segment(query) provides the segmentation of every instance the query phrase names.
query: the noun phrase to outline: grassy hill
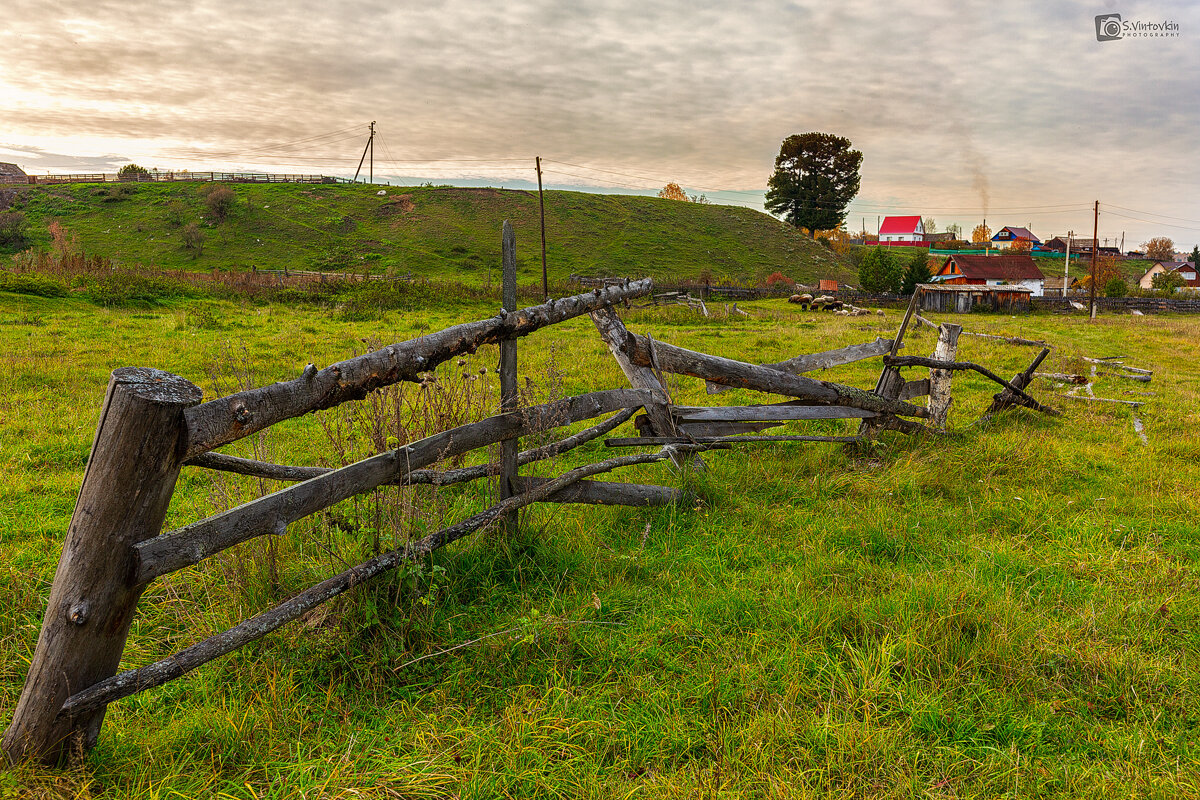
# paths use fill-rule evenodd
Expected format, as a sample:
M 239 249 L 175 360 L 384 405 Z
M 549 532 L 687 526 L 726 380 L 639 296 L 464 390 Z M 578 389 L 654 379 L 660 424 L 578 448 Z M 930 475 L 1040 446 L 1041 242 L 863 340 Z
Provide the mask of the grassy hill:
M 530 278 L 541 273 L 537 194 L 528 191 L 475 188 L 268 184 L 228 184 L 236 197 L 225 221 L 218 221 L 204 200 L 213 184 L 177 183 L 173 184 L 89 184 L 30 187 L 18 193 L 11 206 L 26 215 L 31 243 L 39 248 L 50 245 L 49 225 L 56 220 L 87 253 L 110 257 L 117 263 L 200 270 L 313 269 L 383 272 L 482 281 L 488 268 L 499 269 L 501 221 L 509 218 L 517 233 L 519 271 Z M 693 204 L 648 197 L 550 191 L 545 194 L 549 272 L 553 281 L 573 274 L 730 279 L 759 282 L 776 270 L 795 280 L 810 281 L 823 277 L 850 279 L 854 270 L 829 250 L 768 215 L 741 207 Z M 185 249 L 182 234 L 188 223 L 197 223 L 205 238 L 199 257 Z

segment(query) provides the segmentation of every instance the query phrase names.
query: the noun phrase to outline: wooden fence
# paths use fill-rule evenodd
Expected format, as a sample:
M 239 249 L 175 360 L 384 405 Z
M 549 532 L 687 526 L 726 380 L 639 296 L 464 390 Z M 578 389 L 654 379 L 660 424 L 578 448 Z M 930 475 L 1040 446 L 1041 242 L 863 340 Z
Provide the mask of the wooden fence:
M 613 306 L 652 293 L 651 280 L 628 281 L 523 309 L 516 309 L 515 245 L 506 221 L 503 240 L 503 309 L 495 316 L 393 344 L 319 370 L 311 364 L 297 378 L 201 403 L 201 390 L 184 378 L 154 369 L 121 367 L 112 374 L 79 496 L 66 536 L 36 648 L 3 747 L 10 759 L 60 762 L 95 745 L 108 703 L 163 684 L 263 636 L 347 590 L 492 524 L 512 529 L 517 509 L 538 502 L 662 505 L 682 496 L 674 488 L 584 480 L 619 468 L 669 459 L 680 468 L 701 464 L 699 453 L 714 448 L 761 441 L 853 442 L 887 428 L 916 433 L 944 427 L 953 369 L 977 369 L 1005 387 L 993 404 L 1040 406 L 1022 390 L 1047 351 L 1010 383 L 975 364 L 953 361 L 959 326 L 941 325 L 933 360 L 898 357 L 915 305 L 911 302 L 895 337 L 760 366 L 684 349 L 627 331 Z M 329 578 L 278 605 L 154 664 L 116 673 L 138 601 L 148 583 L 259 536 L 283 534 L 289 524 L 385 484 L 452 484 L 499 475 L 501 499 L 486 510 Z M 491 342 L 501 346 L 501 413 L 335 469 L 272 464 L 211 452 L 282 421 L 364 397 L 376 389 L 403 381 L 417 381 L 440 364 Z M 541 329 L 588 313 L 631 385 L 524 408 L 517 407 L 517 340 Z M 185 465 L 294 482 L 291 486 L 160 535 L 177 478 Z M 557 455 L 605 435 L 633 417 L 640 436 L 606 439 L 609 447 L 654 446 L 656 451 L 620 456 L 572 469 L 551 480 L 519 476 L 520 466 Z M 704 379 L 713 395 L 733 386 L 792 397 L 791 402 L 731 407 L 681 407 L 673 404 L 661 377 L 664 371 Z M 877 356 L 885 360 L 873 391 L 807 377 L 806 372 Z M 769 436 L 760 432 L 791 420 L 858 419 L 860 431 L 854 436 Z M 605 415 L 614 415 L 587 429 L 530 451 L 519 452 L 518 438 Z M 444 470 L 430 469 L 438 463 L 496 443 L 502 446 L 499 463 Z M 930 368 L 929 378 L 906 382 L 899 370 L 910 365 Z M 928 408 L 908 402 L 924 394 L 930 397 Z

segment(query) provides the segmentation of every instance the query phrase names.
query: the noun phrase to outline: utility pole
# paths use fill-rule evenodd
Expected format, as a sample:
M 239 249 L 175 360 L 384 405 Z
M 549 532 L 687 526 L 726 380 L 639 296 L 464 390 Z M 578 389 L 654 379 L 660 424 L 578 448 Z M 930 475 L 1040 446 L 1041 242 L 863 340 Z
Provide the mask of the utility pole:
M 1098 244 L 1098 213 L 1099 203 L 1097 199 L 1094 206 L 1094 228 L 1092 248 L 1090 291 L 1090 318 L 1094 320 L 1097 316 L 1096 299 L 1097 266 Z
M 1068 274 L 1069 270 L 1069 262 L 1073 237 L 1073 230 L 1068 232 L 1064 264 L 1064 278 L 1062 288 L 1062 296 L 1064 300 L 1064 308 L 1067 300 L 1067 292 L 1069 280 Z
M 549 301 L 548 288 L 546 246 L 545 217 L 542 178 L 542 172 L 540 164 L 540 156 L 536 156 L 535 160 L 538 182 L 541 233 L 542 265 L 543 266 L 542 275 L 544 301 Z
M 369 182 L 373 183 L 373 141 L 375 133 L 375 127 L 376 121 L 370 122 L 370 133 L 368 141 L 365 147 L 354 177 L 354 181 L 356 182 L 362 166 L 367 156 L 368 151 L 370 151 L 371 157 L 369 168 Z

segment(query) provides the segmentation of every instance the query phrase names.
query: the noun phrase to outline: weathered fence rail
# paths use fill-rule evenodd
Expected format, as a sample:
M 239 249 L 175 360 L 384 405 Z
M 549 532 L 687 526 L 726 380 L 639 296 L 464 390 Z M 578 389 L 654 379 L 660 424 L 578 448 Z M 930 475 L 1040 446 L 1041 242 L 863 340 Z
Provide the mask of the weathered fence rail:
M 627 331 L 613 306 L 652 292 L 651 280 L 625 281 L 524 309 L 516 309 L 515 241 L 507 221 L 503 233 L 504 308 L 493 318 L 458 325 L 318 369 L 310 363 L 297 378 L 200 404 L 201 390 L 179 376 L 147 368 L 114 371 L 26 682 L 2 745 L 9 758 L 55 762 L 95 745 L 107 704 L 178 677 L 267 634 L 339 594 L 487 526 L 514 529 L 517 510 L 536 502 L 661 506 L 684 496 L 677 488 L 585 480 L 620 468 L 669 460 L 677 466 L 703 468 L 699 453 L 743 442 L 856 442 L 878 430 L 928 431 L 921 418 L 944 428 L 952 370 L 974 368 L 1005 387 L 996 402 L 1046 410 L 1024 390 L 1046 351 L 1010 383 L 974 363 L 953 361 L 958 326 L 942 326 L 934 359 L 897 356 L 913 311 L 912 303 L 895 337 L 760 366 L 685 349 Z M 259 536 L 284 534 L 291 523 L 383 485 L 445 485 L 498 476 L 498 502 L 480 513 L 348 569 L 231 628 L 153 664 L 116 674 L 139 597 L 151 581 Z M 272 464 L 210 451 L 288 419 L 365 397 L 374 390 L 403 381 L 422 381 L 440 364 L 487 344 L 501 345 L 501 412 L 335 469 Z M 587 313 L 631 385 L 518 408 L 516 343 L 520 337 Z M 169 532 L 160 534 L 178 475 L 185 465 L 281 480 L 292 485 Z M 560 454 L 606 435 L 640 410 L 635 422 L 642 436 L 606 438 L 608 447 L 658 447 L 657 452 L 622 456 L 578 467 L 553 478 L 520 477 L 519 466 Z M 717 387 L 736 387 L 795 398 L 783 403 L 711 408 L 674 405 L 662 373 L 692 376 Z M 885 363 L 875 391 L 807 377 L 800 373 L 882 355 Z M 860 420 L 859 435 L 758 435 L 763 429 L 798 420 Z M 610 418 L 545 445 L 519 452 L 518 438 L 606 415 Z M 436 463 L 496 444 L 502 448 L 499 462 L 445 470 L 432 469 Z M 929 366 L 930 378 L 905 381 L 898 371 L 903 366 Z M 929 393 L 930 409 L 907 402 Z

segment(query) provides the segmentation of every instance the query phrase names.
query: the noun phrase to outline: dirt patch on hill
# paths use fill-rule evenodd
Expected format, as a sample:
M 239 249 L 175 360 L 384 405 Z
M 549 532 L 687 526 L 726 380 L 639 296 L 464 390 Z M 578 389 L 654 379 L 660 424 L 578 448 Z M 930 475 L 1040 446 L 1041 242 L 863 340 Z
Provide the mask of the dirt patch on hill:
M 376 215 L 380 217 L 388 217 L 400 214 L 408 214 L 415 210 L 416 206 L 410 195 L 406 194 L 396 196 L 388 200 L 376 208 Z

